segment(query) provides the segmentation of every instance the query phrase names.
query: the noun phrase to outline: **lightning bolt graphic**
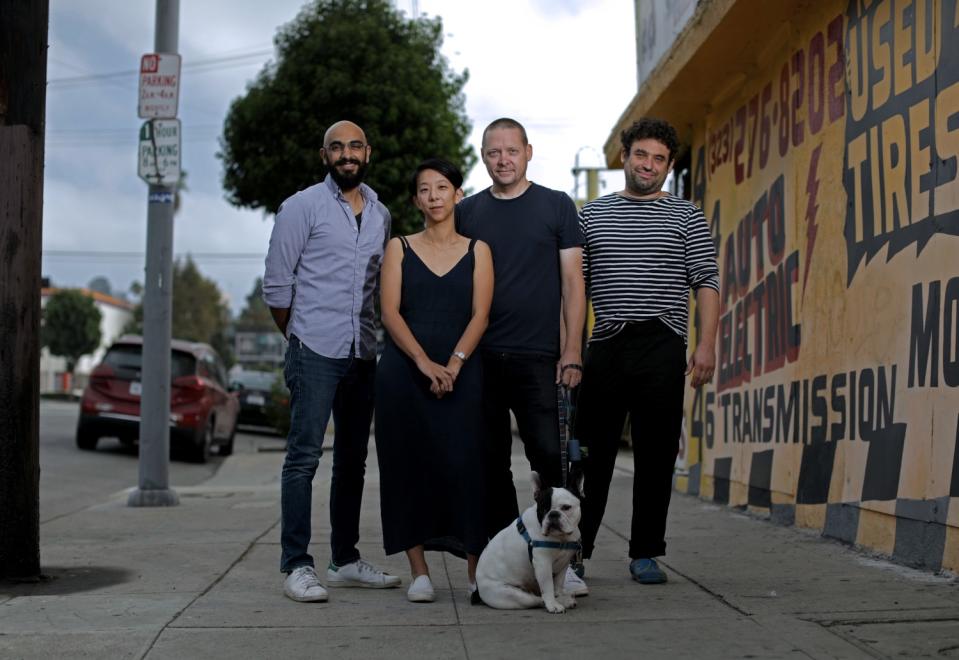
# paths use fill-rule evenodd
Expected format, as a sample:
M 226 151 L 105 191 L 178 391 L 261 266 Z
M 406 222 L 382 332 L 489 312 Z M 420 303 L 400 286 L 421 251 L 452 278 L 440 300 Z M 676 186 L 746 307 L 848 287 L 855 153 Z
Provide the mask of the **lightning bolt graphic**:
M 802 299 L 804 300 L 805 292 L 810 269 L 810 263 L 816 239 L 818 228 L 816 221 L 818 209 L 817 197 L 819 185 L 818 166 L 822 146 L 820 143 L 812 153 L 807 178 L 806 191 L 808 195 L 808 203 L 805 217 L 807 225 L 806 232 L 807 238 L 805 263 L 803 281 Z

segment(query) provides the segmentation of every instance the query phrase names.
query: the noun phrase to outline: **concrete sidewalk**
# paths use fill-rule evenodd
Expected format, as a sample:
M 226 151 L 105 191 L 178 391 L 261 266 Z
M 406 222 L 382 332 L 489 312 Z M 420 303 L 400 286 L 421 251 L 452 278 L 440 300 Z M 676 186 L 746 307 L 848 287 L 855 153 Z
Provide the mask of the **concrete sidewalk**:
M 465 561 L 428 553 L 438 598 L 432 605 L 407 603 L 408 570 L 404 556 L 383 557 L 376 462 L 371 453 L 361 527 L 361 552 L 371 561 L 404 578 L 403 588 L 390 590 L 332 589 L 327 604 L 299 604 L 283 597 L 279 571 L 279 475 L 282 453 L 264 453 L 229 457 L 215 476 L 197 488 L 177 488 L 182 505 L 168 509 L 132 509 L 125 506 L 125 494 L 41 526 L 42 564 L 51 581 L 33 585 L 0 585 L 0 657 L 5 658 L 375 658 L 577 658 L 581 657 L 778 658 L 938 657 L 959 654 L 959 585 L 955 579 L 918 572 L 866 556 L 808 531 L 779 527 L 687 496 L 674 495 L 668 532 L 669 554 L 663 562 L 671 579 L 667 585 L 640 586 L 629 579 L 625 552 L 630 517 L 631 455 L 620 456 L 605 523 L 586 576 L 592 594 L 563 616 L 536 611 L 499 611 L 467 604 Z M 313 551 L 320 569 L 328 559 L 327 503 L 331 454 L 326 453 L 315 486 Z M 518 480 L 526 479 L 529 469 L 516 451 L 513 468 Z

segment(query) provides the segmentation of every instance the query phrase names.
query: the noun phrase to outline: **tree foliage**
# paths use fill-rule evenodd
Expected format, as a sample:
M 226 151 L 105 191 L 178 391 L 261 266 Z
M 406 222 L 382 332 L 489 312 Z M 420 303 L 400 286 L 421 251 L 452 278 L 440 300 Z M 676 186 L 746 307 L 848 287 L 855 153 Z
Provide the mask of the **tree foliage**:
M 183 259 L 177 259 L 173 265 L 172 309 L 171 332 L 173 338 L 208 343 L 219 353 L 227 365 L 231 365 L 233 353 L 229 335 L 230 315 L 229 310 L 216 283 L 202 275 L 190 255 Z M 124 331 L 142 335 L 143 321 L 143 301 L 134 307 L 133 318 Z
M 48 299 L 43 311 L 43 323 L 41 333 L 42 345 L 49 348 L 51 354 L 64 357 L 67 362 L 67 369 L 72 373 L 79 358 L 84 355 L 92 353 L 98 348 L 101 340 L 100 324 L 102 317 L 92 298 L 75 289 L 64 289 L 55 293 Z
M 246 304 L 235 321 L 235 325 L 238 330 L 253 331 L 268 331 L 275 330 L 275 325 L 269 309 L 262 297 L 263 287 L 263 278 L 257 277 L 252 290 L 246 297 Z
M 90 280 L 90 281 L 87 285 L 87 289 L 104 294 L 109 296 L 113 296 L 112 287 L 108 279 L 103 276 L 96 276 Z
M 469 72 L 454 73 L 440 52 L 443 32 L 440 18 L 408 20 L 386 0 L 314 0 L 275 36 L 276 61 L 268 65 L 249 86 L 245 95 L 234 100 L 228 113 L 218 155 L 224 161 L 224 186 L 230 203 L 275 213 L 284 198 L 321 180 L 326 173 L 319 152 L 325 130 L 337 120 L 349 119 L 363 127 L 373 151 L 367 180 L 392 213 L 394 231 L 406 233 L 422 228 L 422 219 L 409 200 L 407 182 L 416 164 L 426 157 L 441 156 L 460 166 L 466 174 L 475 162 L 475 153 L 466 141 L 472 128 L 465 115 L 463 89 Z

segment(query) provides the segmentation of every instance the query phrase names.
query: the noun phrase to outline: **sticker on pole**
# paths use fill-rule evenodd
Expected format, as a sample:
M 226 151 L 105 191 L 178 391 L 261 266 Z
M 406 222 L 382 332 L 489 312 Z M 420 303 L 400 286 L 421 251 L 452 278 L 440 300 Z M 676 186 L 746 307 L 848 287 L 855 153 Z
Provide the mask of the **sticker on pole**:
M 179 119 L 155 119 L 146 121 L 140 129 L 138 159 L 138 176 L 149 184 L 169 186 L 175 185 L 180 179 L 181 124 Z
M 156 53 L 142 55 L 140 66 L 138 117 L 143 118 L 173 118 L 177 116 L 181 58 L 179 54 Z

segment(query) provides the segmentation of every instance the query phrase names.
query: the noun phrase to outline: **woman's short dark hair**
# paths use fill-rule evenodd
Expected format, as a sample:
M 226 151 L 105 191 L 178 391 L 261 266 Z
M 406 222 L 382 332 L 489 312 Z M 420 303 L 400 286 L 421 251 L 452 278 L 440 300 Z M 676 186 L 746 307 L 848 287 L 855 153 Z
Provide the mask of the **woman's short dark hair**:
M 455 165 L 448 161 L 440 158 L 428 158 L 420 163 L 416 168 L 409 183 L 409 190 L 411 197 L 415 197 L 417 193 L 417 183 L 419 174 L 426 170 L 433 170 L 439 173 L 449 180 L 456 190 L 461 188 L 464 178 L 461 172 Z
M 649 138 L 657 140 L 667 147 L 669 154 L 669 161 L 672 162 L 675 158 L 680 145 L 677 133 L 671 124 L 663 120 L 647 117 L 643 117 L 621 132 L 621 141 L 624 150 L 628 155 L 636 141 Z

